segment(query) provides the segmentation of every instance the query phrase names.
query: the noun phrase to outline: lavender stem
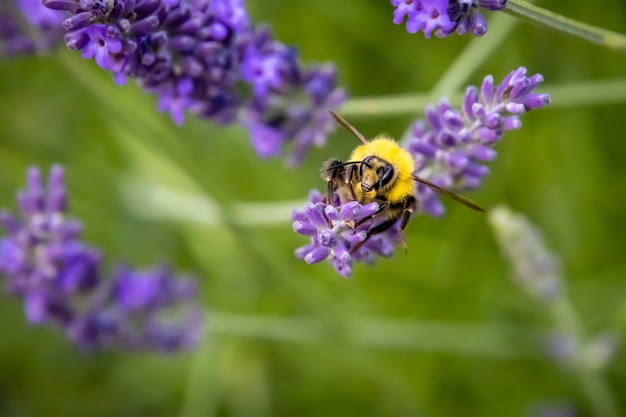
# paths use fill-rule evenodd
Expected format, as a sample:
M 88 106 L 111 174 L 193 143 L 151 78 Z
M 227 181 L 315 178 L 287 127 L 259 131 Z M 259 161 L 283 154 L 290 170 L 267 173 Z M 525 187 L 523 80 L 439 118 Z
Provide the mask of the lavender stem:
M 563 360 L 569 366 L 581 385 L 583 391 L 596 415 L 604 417 L 615 417 L 623 415 L 618 409 L 612 390 L 598 366 L 589 360 L 586 349 L 592 341 L 586 334 L 583 323 L 564 286 L 566 281 L 562 275 L 558 259 L 544 246 L 540 231 L 523 216 L 512 212 L 507 207 L 497 207 L 489 212 L 489 219 L 499 244 L 515 273 L 515 283 L 544 305 L 551 316 L 556 330 L 555 333 L 564 337 L 567 343 Z
M 622 103 L 626 102 L 626 79 L 616 78 L 618 79 L 594 80 L 556 85 L 545 84 L 544 88 L 549 91 L 553 99 L 550 108 L 565 108 Z M 361 116 L 378 116 L 415 114 L 415 109 L 423 108 L 430 102 L 435 100 L 433 93 L 421 93 L 392 96 L 366 97 L 357 97 L 348 99 L 341 109 L 341 114 L 346 117 Z M 451 105 L 458 106 L 462 102 L 463 94 L 456 92 L 449 96 Z
M 549 28 L 610 49 L 622 52 L 626 52 L 626 36 L 622 34 L 597 27 L 566 17 L 534 5 L 524 0 L 509 0 L 509 1 L 504 11 L 511 15 L 531 22 L 537 25 Z

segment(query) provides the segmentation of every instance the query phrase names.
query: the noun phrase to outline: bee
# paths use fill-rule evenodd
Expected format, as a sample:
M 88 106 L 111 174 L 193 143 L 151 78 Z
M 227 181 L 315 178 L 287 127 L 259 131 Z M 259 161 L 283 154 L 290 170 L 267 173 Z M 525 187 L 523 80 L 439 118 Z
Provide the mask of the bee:
M 325 161 L 320 170 L 321 178 L 327 182 L 326 203 L 330 205 L 336 192 L 339 196 L 341 204 L 351 199 L 363 205 L 376 201 L 379 205 L 379 210 L 369 218 L 360 221 L 354 227 L 372 218 L 384 218 L 385 220 L 370 229 L 365 239 L 351 248 L 350 252 L 354 253 L 372 236 L 387 230 L 399 220 L 398 241 L 403 248 L 408 249 L 403 237 L 404 233 L 413 213 L 418 209 L 417 183 L 423 184 L 439 194 L 448 196 L 472 209 L 483 212 L 482 208 L 467 198 L 435 184 L 427 180 L 414 175 L 415 165 L 412 155 L 404 149 L 392 138 L 380 135 L 369 141 L 354 127 L 339 115 L 331 111 L 332 115 L 338 123 L 358 138 L 361 143 L 352 153 L 347 163 L 333 157 Z

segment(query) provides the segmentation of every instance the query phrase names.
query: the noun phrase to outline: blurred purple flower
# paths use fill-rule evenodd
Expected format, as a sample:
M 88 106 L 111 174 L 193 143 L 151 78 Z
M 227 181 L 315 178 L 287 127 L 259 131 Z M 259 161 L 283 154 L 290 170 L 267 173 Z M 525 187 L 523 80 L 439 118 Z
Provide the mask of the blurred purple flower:
M 42 28 L 53 28 L 59 26 L 63 19 L 58 13 L 45 7 L 40 0 L 15 0 L 20 11 L 33 27 Z
M 433 30 L 438 37 L 445 37 L 455 32 L 461 35 L 470 30 L 475 36 L 483 36 L 487 30 L 487 23 L 485 17 L 479 12 L 480 7 L 491 10 L 501 10 L 506 6 L 507 0 L 391 0 L 391 5 L 395 6 L 393 24 L 402 24 L 406 20 L 406 31 L 411 34 L 422 31 L 427 39 Z
M 20 217 L 14 217 L 6 211 L 0 211 L 0 223 L 8 234 L 0 240 L 0 272 L 4 277 L 4 288 L 10 294 L 23 298 L 27 321 L 38 324 L 53 322 L 64 328 L 69 338 L 86 350 L 116 347 L 137 350 L 157 350 L 167 352 L 194 347 L 201 333 L 201 317 L 199 309 L 193 303 L 196 291 L 196 283 L 188 278 L 178 278 L 165 268 L 137 271 L 120 267 L 109 281 L 102 278 L 100 252 L 80 241 L 81 227 L 78 222 L 66 219 L 67 197 L 64 185 L 62 166 L 53 166 L 47 186 L 43 186 L 40 171 L 36 168 L 29 168 L 26 189 L 17 193 L 17 200 Z M 166 322 L 174 310 L 181 310 L 185 313 L 177 319 Z
M 292 150 L 288 160 L 289 165 L 298 165 L 302 160 L 311 146 L 323 146 L 326 142 L 327 133 L 334 130 L 334 123 L 329 111 L 337 109 L 345 99 L 345 91 L 336 88 L 336 74 L 334 68 L 330 64 L 309 70 L 304 74 L 300 74 L 294 66 L 290 82 L 283 85 L 284 93 L 281 98 L 270 96 L 266 98 L 258 97 L 246 106 L 242 115 L 242 122 L 245 127 L 252 132 L 252 142 L 259 155 L 263 157 L 278 155 L 283 145 L 290 142 Z
M 13 56 L 31 54 L 38 52 L 43 53 L 49 51 L 62 42 L 63 32 L 61 25 L 63 19 L 62 15 L 43 6 L 40 0 L 5 0 L 0 7 L 0 56 Z
M 175 123 L 183 124 L 185 112 L 221 124 L 237 122 L 248 130 L 254 147 L 261 157 L 283 155 L 285 146 L 291 146 L 290 164 L 298 164 L 311 146 L 325 144 L 327 133 L 334 128 L 327 111 L 336 109 L 345 99 L 345 93 L 337 88 L 335 70 L 329 65 L 304 67 L 298 60 L 298 51 L 272 39 L 269 29 L 251 24 L 242 0 L 44 0 L 44 8 L 38 0 L 17 0 L 26 19 L 39 27 L 53 27 L 58 32 L 64 27 L 67 48 L 81 51 L 83 58 L 95 60 L 97 65 L 112 73 L 116 84 L 124 84 L 128 78 L 135 79 L 145 90 L 158 96 L 158 110 L 170 112 Z M 25 41 L 21 31 L 7 18 L 0 14 L 0 39 L 11 39 L 2 43 L 4 51 L 23 49 L 27 53 L 36 47 Z

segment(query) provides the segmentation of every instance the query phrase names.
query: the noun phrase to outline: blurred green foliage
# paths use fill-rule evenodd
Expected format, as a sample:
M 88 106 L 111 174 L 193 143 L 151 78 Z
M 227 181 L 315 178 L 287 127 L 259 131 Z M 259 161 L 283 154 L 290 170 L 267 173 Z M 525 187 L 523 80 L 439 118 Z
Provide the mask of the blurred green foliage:
M 84 222 L 86 240 L 102 249 L 109 267 L 120 258 L 140 267 L 167 260 L 183 271 L 194 271 L 201 280 L 202 300 L 220 324 L 197 352 L 173 357 L 117 353 L 82 355 L 54 328 L 27 326 L 19 300 L 0 297 L 0 416 L 372 416 L 443 416 L 490 417 L 527 415 L 538 404 L 570 403 L 581 416 L 594 415 L 577 379 L 542 355 L 537 331 L 551 329 L 551 320 L 541 305 L 510 282 L 511 269 L 502 259 L 485 217 L 447 201 L 448 214 L 440 220 L 421 217 L 410 224 L 406 239 L 411 251 L 370 267 L 358 266 L 351 280 L 340 279 L 327 264 L 309 266 L 293 258 L 293 250 L 307 240 L 291 231 L 290 220 L 270 225 L 202 224 L 191 221 L 146 218 L 140 193 L 142 184 L 160 184 L 212 199 L 228 212 L 235 203 L 304 200 L 312 187 L 322 187 L 317 173 L 320 162 L 330 156 L 346 157 L 355 141 L 342 131 L 332 136 L 326 148 L 314 150 L 300 168 L 287 172 L 282 160 L 259 161 L 242 130 L 190 119 L 180 128 L 154 109 L 156 100 L 132 85 L 120 88 L 93 63 L 65 50 L 45 57 L 4 60 L 0 63 L 0 206 L 14 207 L 14 191 L 23 185 L 27 165 L 65 164 L 73 215 Z M 570 108 L 557 105 L 559 96 L 553 96 L 554 107 L 524 115 L 524 128 L 506 135 L 487 182 L 470 197 L 488 208 L 504 202 L 542 227 L 549 246 L 562 257 L 571 296 L 590 334 L 609 328 L 626 337 L 626 178 L 625 103 Z M 305 61 L 333 61 L 339 69 L 340 81 L 354 97 L 427 92 L 471 40 L 470 36 L 426 40 L 391 23 L 392 7 L 385 1 L 370 0 L 295 2 L 281 0 L 247 1 L 254 20 L 270 23 L 277 39 L 298 46 Z M 626 57 L 522 22 L 468 81 L 476 84 L 488 73 L 497 79 L 521 65 L 544 75 L 547 87 L 624 77 Z M 626 32 L 626 2 L 607 0 L 599 8 L 584 0 L 563 1 L 542 1 L 542 7 L 618 32 Z M 370 136 L 382 131 L 399 137 L 412 119 L 408 114 L 394 117 L 349 117 L 360 130 Z M 396 345 L 374 326 L 359 327 L 367 319 L 397 319 L 431 324 L 413 336 L 400 328 L 388 331 L 413 341 L 405 346 Z M 608 380 L 621 409 L 626 411 L 626 355 L 620 353 L 607 369 Z M 292 331 L 275 334 L 270 317 L 309 318 L 322 327 L 309 330 L 294 321 Z M 263 322 L 246 331 L 232 317 L 257 318 Z M 489 32 L 480 42 L 490 42 Z

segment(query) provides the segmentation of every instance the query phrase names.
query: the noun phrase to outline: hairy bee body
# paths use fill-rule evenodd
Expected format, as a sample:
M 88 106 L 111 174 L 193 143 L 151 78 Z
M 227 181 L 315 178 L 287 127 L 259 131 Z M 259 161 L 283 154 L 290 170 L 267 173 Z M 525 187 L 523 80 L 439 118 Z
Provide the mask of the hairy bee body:
M 410 153 L 400 147 L 394 139 L 380 135 L 368 142 L 357 147 L 352 153 L 348 162 L 361 162 L 370 158 L 368 164 L 371 168 L 366 166 L 356 185 L 355 193 L 362 198 L 361 204 L 367 203 L 369 198 L 367 192 L 363 191 L 361 182 L 372 185 L 376 184 L 380 176 L 376 169 L 384 170 L 386 166 L 391 166 L 394 174 L 387 183 L 377 189 L 376 196 L 382 197 L 391 204 L 395 204 L 404 201 L 407 197 L 415 195 L 416 189 L 415 182 L 412 177 L 415 167 L 414 161 Z
M 353 151 L 348 161 L 344 163 L 340 159 L 331 158 L 323 163 L 321 169 L 321 178 L 328 182 L 326 202 L 331 202 L 334 193 L 338 194 L 341 204 L 353 199 L 363 205 L 376 201 L 381 209 L 373 216 L 384 220 L 372 228 L 369 235 L 383 232 L 393 225 L 399 218 L 403 217 L 398 236 L 400 243 L 405 246 L 402 235 L 411 214 L 417 208 L 416 187 L 412 174 L 414 170 L 414 162 L 412 156 L 398 145 L 397 141 L 385 136 L 379 136 L 359 146 Z M 357 245 L 354 250 L 359 249 Z

